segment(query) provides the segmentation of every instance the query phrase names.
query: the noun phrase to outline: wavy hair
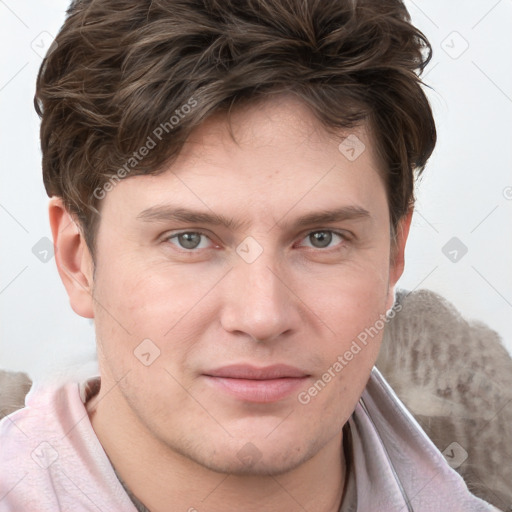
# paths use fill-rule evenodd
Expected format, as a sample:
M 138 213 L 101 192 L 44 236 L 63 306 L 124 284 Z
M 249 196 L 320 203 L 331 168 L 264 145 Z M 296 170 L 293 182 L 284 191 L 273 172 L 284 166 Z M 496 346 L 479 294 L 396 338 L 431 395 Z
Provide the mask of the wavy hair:
M 422 171 L 437 142 L 433 115 L 419 76 L 431 58 L 432 50 L 427 38 L 410 23 L 410 17 L 401 0 L 75 0 L 69 7 L 65 21 L 39 70 L 34 105 L 42 120 L 40 131 L 44 185 L 48 194 L 62 197 L 67 209 L 79 219 L 89 248 L 94 255 L 94 235 L 101 192 L 115 179 L 161 172 L 178 154 L 190 132 L 212 114 L 237 108 L 273 93 L 293 93 L 304 102 L 327 129 L 347 129 L 365 121 L 369 125 L 385 176 L 392 235 L 399 221 L 414 202 L 414 180 Z

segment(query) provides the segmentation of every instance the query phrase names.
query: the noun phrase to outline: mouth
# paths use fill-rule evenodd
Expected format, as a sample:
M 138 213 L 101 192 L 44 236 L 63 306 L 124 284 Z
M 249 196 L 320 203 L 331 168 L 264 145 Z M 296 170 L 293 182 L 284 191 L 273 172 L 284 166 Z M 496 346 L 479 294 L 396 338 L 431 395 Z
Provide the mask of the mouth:
M 303 385 L 310 375 L 298 368 L 286 365 L 275 365 L 259 368 L 249 365 L 231 365 L 208 371 L 203 374 L 209 384 L 219 390 L 243 401 L 259 403 L 265 403 L 276 402 L 287 397 Z

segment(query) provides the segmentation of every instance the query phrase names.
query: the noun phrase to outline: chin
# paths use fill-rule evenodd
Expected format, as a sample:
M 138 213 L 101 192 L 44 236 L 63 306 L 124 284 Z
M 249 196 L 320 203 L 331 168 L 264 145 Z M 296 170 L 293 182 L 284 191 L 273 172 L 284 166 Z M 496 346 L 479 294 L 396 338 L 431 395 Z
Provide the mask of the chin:
M 229 445 L 221 446 L 218 442 L 208 448 L 204 446 L 197 446 L 195 451 L 182 451 L 181 454 L 205 468 L 218 473 L 240 476 L 278 476 L 292 471 L 303 464 L 317 453 L 318 449 L 315 442 L 306 447 L 290 441 L 286 443 L 281 438 L 272 442 L 268 440 L 263 443 L 258 441 L 242 443 L 238 441 Z
M 290 472 L 303 464 L 303 458 L 297 458 L 295 461 L 289 458 L 286 460 L 275 460 L 273 456 L 263 457 L 259 460 L 250 461 L 244 460 L 241 461 L 235 454 L 235 457 L 226 458 L 222 457 L 200 461 L 196 461 L 208 469 L 215 472 L 235 476 L 252 476 L 256 477 L 263 476 L 279 476 Z

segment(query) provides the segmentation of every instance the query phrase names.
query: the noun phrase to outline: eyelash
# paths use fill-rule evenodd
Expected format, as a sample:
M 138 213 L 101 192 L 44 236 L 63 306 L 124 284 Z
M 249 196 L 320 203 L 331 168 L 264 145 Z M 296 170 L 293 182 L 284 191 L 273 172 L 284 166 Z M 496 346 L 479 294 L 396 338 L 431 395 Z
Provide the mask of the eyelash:
M 337 246 L 325 248 L 318 248 L 307 246 L 309 250 L 316 250 L 324 252 L 327 252 L 339 250 L 344 247 L 346 243 L 350 242 L 350 237 L 343 233 L 337 231 L 325 229 L 316 229 L 318 230 L 311 231 L 305 234 L 305 236 L 301 239 L 306 239 L 311 235 L 317 233 L 330 233 L 337 236 L 343 240 Z M 166 236 L 163 241 L 165 242 L 169 242 L 177 247 L 181 252 L 188 253 L 198 253 L 202 249 L 188 249 L 184 248 L 172 243 L 171 239 L 177 238 L 181 235 L 188 234 L 197 234 L 205 237 L 209 239 L 209 236 L 205 233 L 201 231 L 182 231 Z

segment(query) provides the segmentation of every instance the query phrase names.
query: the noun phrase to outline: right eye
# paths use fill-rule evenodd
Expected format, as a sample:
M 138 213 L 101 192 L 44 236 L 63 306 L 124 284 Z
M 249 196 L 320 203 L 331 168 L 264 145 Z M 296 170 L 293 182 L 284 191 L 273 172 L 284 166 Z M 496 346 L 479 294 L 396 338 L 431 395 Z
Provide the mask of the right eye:
M 169 242 L 177 246 L 181 249 L 187 252 L 196 252 L 197 249 L 204 249 L 208 248 L 204 243 L 201 247 L 201 236 L 206 240 L 210 240 L 204 233 L 192 231 L 183 231 L 185 232 L 176 233 L 166 237 L 164 241 Z

